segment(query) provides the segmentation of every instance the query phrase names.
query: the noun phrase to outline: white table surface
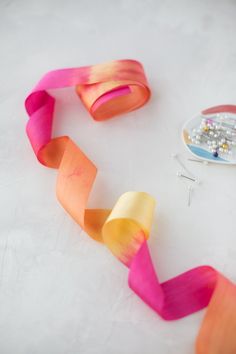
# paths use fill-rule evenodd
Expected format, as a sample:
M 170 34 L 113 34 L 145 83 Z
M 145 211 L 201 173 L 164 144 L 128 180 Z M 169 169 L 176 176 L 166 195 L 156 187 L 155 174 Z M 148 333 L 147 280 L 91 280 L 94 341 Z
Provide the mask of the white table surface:
M 205 166 L 188 162 L 189 167 L 203 182 L 194 191 L 191 207 L 187 208 L 187 185 L 175 176 L 179 168 L 169 155 L 179 153 L 185 160 L 188 156 L 180 137 L 182 124 L 202 109 L 219 104 L 236 103 L 236 1 L 197 1 L 181 0 L 177 1 L 135 0 L 113 1 L 0 0 L 1 83 L 0 90 L 0 274 L 0 354 L 194 354 L 194 341 L 205 311 L 174 322 L 164 322 L 133 293 L 127 286 L 127 269 L 112 256 L 107 249 L 89 238 L 62 209 L 55 197 L 56 171 L 45 168 L 37 163 L 25 134 L 26 115 L 23 103 L 28 92 L 46 71 L 57 68 L 94 64 L 114 59 L 133 58 L 141 61 L 145 68 L 153 94 L 150 102 L 140 110 L 103 123 L 95 123 L 72 92 L 59 95 L 54 134 L 69 134 L 96 164 L 100 170 L 88 205 L 100 207 L 112 207 L 119 196 L 127 190 L 139 190 L 151 193 L 158 202 L 150 243 L 154 264 L 162 281 L 198 265 L 210 264 L 230 278 L 236 281 L 236 246 L 235 223 L 236 218 L 235 167 Z

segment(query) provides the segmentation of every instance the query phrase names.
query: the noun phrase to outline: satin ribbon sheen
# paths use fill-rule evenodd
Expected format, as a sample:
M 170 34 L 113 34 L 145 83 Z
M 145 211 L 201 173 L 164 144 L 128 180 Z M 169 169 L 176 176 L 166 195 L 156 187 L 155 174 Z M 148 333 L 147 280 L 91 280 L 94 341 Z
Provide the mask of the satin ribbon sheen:
M 48 90 L 73 86 L 85 106 L 95 121 L 100 121 L 108 119 L 116 115 L 134 110 L 145 104 L 150 96 L 150 92 L 143 68 L 139 62 L 132 60 L 119 60 L 92 66 L 51 71 L 42 78 L 26 99 L 25 105 L 29 118 L 26 131 L 36 156 L 43 165 L 58 169 L 58 174 L 56 190 L 57 196 L 63 207 L 71 216 L 92 238 L 105 244 L 117 258 L 129 268 L 128 282 L 131 289 L 147 304 L 165 320 L 176 320 L 200 310 L 208 306 L 196 343 L 196 354 L 236 354 L 236 287 L 228 280 L 211 267 L 207 266 L 201 266 L 190 270 L 167 281 L 160 283 L 153 266 L 147 243 L 152 222 L 155 202 L 151 196 L 142 192 L 127 192 L 120 197 L 112 210 L 102 209 L 86 209 L 87 201 L 96 176 L 97 168 L 70 138 L 66 136 L 52 138 L 52 125 L 55 100 Z

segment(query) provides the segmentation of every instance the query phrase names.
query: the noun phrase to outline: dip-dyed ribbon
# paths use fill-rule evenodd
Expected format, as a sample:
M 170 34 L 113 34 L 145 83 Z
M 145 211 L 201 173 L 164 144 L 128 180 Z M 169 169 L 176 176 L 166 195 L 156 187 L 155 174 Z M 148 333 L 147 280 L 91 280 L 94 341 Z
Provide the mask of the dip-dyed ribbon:
M 26 130 L 35 154 L 40 162 L 46 166 L 58 169 L 57 188 L 57 197 L 64 208 L 81 227 L 93 238 L 107 245 L 111 252 L 129 268 L 128 282 L 131 289 L 147 304 L 165 320 L 175 320 L 193 313 L 209 305 L 196 342 L 196 354 L 236 354 L 236 287 L 214 269 L 208 266 L 197 267 L 160 284 L 152 263 L 147 243 L 153 216 L 155 202 L 151 196 L 142 192 L 128 192 L 121 196 L 112 210 L 98 209 L 86 209 L 87 202 L 97 171 L 96 167 L 71 139 L 66 136 L 52 138 L 52 125 L 55 99 L 49 94 L 48 90 L 74 86 L 83 103 L 94 119 L 98 121 L 108 119 L 116 115 L 136 109 L 146 103 L 150 96 L 150 92 L 142 65 L 138 61 L 128 60 L 119 60 L 104 64 L 84 67 L 51 71 L 42 78 L 27 98 L 25 104 L 29 119 Z

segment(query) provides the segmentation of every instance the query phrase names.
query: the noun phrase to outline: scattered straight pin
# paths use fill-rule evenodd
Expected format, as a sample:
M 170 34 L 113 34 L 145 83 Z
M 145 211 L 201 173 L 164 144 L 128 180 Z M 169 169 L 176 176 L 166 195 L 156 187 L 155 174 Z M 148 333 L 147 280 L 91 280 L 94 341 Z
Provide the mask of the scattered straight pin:
M 189 176 L 184 175 L 184 174 L 179 171 L 177 173 L 178 178 L 179 177 L 181 177 L 197 183 L 198 185 L 200 183 L 199 180 L 198 180 L 195 178 L 193 178 Z
M 195 177 L 188 169 L 181 160 L 178 154 L 172 154 L 172 156 L 184 170 L 185 172 L 193 178 L 195 179 Z
M 186 170 L 186 168 L 182 161 L 180 159 L 178 155 L 179 154 L 172 154 L 172 156 L 175 160 L 176 158 L 176 160 L 181 167 L 185 170 Z
M 188 188 L 188 207 L 190 207 L 192 194 L 193 188 L 194 187 L 190 186 Z
M 188 158 L 188 161 L 196 162 L 204 164 L 204 165 L 208 165 L 209 163 L 207 162 L 209 161 L 196 159 Z

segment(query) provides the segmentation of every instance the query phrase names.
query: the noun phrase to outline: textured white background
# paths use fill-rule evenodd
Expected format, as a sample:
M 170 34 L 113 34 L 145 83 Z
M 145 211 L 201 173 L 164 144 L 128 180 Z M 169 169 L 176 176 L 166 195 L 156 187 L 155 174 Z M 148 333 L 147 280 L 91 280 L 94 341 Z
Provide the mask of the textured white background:
M 1 87 L 0 91 L 0 354 L 193 354 L 194 342 L 204 311 L 177 322 L 164 322 L 132 293 L 127 285 L 127 270 L 104 247 L 90 239 L 61 208 L 55 197 L 56 171 L 46 169 L 37 163 L 25 134 L 26 115 L 23 106 L 24 98 L 40 77 L 49 69 L 94 64 L 113 59 L 132 58 L 139 60 L 144 64 L 153 94 L 151 101 L 141 109 L 105 123 L 95 123 L 71 92 L 59 96 L 54 134 L 69 134 L 99 167 L 98 175 L 89 204 L 100 207 L 111 207 L 122 193 L 129 190 L 141 190 L 151 193 L 158 201 L 150 243 L 153 260 L 161 280 L 165 280 L 197 265 L 208 263 L 236 281 L 236 246 L 235 223 L 236 216 L 235 167 L 204 166 L 193 164 L 188 166 L 203 180 L 202 185 L 195 189 L 191 207 L 186 206 L 187 186 L 176 177 L 177 166 L 170 156 L 175 151 L 187 156 L 180 137 L 182 124 L 201 109 L 223 103 L 236 103 L 236 1 L 192 1 L 123 0 L 111 1 L 0 0 Z

